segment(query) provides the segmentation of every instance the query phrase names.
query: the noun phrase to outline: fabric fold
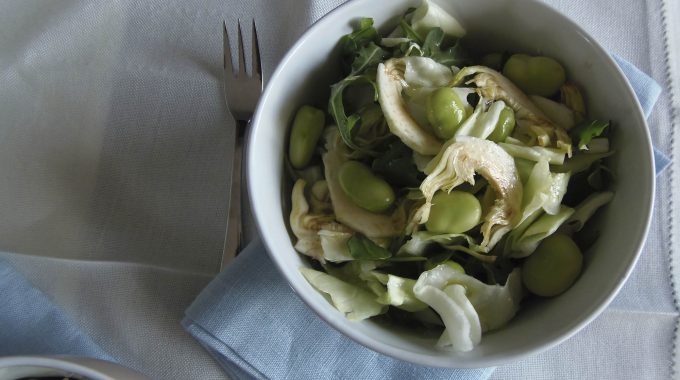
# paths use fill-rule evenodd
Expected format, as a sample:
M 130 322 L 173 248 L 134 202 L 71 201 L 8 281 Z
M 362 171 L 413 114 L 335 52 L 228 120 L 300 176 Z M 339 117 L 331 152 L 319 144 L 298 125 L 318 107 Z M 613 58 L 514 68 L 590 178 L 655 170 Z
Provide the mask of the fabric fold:
M 0 258 L 0 286 L 2 297 L 0 304 L 0 356 L 17 355 L 67 355 L 88 357 L 112 361 L 113 359 L 87 335 L 80 328 L 77 323 L 72 320 L 41 291 L 31 284 L 4 259 Z

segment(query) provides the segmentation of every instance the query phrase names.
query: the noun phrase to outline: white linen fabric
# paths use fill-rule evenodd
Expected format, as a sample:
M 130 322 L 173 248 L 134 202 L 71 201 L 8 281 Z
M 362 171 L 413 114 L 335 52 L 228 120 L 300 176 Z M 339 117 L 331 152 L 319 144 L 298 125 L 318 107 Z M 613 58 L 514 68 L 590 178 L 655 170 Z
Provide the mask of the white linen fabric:
M 221 86 L 221 21 L 235 27 L 237 18 L 257 21 L 264 73 L 272 73 L 283 54 L 311 23 L 344 1 L 339 0 L 223 1 L 114 1 L 102 2 L 18 0 L 0 0 L 0 251 L 33 283 L 57 302 L 101 347 L 123 363 L 154 378 L 189 378 L 218 379 L 226 376 L 205 351 L 179 326 L 185 309 L 219 269 L 224 234 L 230 162 L 226 150 L 233 136 L 233 124 L 224 108 Z M 633 63 L 661 84 L 664 91 L 649 120 L 655 146 L 672 157 L 672 166 L 658 178 L 654 219 L 642 258 L 625 287 L 609 308 L 582 332 L 552 350 L 496 370 L 491 379 L 618 378 L 666 379 L 672 376 L 674 335 L 679 318 L 670 275 L 680 278 L 678 262 L 678 211 L 676 162 L 680 148 L 672 131 L 678 126 L 680 59 L 680 4 L 672 0 L 596 0 L 585 2 L 550 0 L 551 4 L 578 22 L 610 51 Z

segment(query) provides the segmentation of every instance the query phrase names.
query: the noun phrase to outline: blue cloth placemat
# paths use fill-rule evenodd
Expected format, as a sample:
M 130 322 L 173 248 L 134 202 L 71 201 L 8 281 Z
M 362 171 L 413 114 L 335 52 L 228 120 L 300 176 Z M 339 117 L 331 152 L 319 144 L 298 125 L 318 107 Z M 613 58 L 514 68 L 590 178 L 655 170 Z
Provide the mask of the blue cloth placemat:
M 494 369 L 444 369 L 424 367 L 389 358 L 364 347 L 343 336 L 316 316 L 293 292 L 269 258 L 260 242 L 254 242 L 224 271 L 217 276 L 187 310 L 183 325 L 214 357 L 231 376 L 240 379 L 322 379 L 331 378 L 354 379 L 402 379 L 429 378 L 477 380 L 487 379 Z M 647 117 L 661 92 L 660 86 L 651 78 L 623 59 L 614 56 L 633 88 Z M 664 154 L 655 149 L 654 153 L 656 173 L 660 173 L 671 162 Z
M 86 335 L 75 322 L 68 318 L 61 309 L 54 304 L 46 295 L 32 285 L 5 260 L 0 257 L 0 356 L 19 355 L 69 355 L 95 358 L 112 361 L 111 357 Z

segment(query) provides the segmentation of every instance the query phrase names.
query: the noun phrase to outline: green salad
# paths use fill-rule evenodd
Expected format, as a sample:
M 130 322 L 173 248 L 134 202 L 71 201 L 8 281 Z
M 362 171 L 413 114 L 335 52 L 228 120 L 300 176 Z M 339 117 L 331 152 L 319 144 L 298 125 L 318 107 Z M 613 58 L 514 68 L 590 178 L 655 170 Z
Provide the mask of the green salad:
M 609 189 L 613 176 L 602 160 L 614 153 L 609 148 L 609 122 L 590 119 L 579 87 L 571 81 L 562 65 L 552 57 L 527 55 L 520 52 L 483 52 L 483 47 L 465 45 L 463 25 L 437 5 L 426 0 L 417 8 L 406 10 L 394 31 L 381 35 L 369 17 L 359 20 L 354 31 L 339 40 L 341 74 L 323 103 L 301 106 L 292 121 L 286 165 L 292 180 L 290 226 L 298 252 L 311 258 L 311 268 L 299 268 L 305 279 L 350 320 L 376 319 L 439 335 L 438 347 L 466 352 L 478 345 L 484 332 L 500 328 L 511 320 L 527 297 L 556 297 L 577 281 L 583 266 L 583 253 L 597 238 L 596 223 L 588 223 L 597 210 L 614 198 Z

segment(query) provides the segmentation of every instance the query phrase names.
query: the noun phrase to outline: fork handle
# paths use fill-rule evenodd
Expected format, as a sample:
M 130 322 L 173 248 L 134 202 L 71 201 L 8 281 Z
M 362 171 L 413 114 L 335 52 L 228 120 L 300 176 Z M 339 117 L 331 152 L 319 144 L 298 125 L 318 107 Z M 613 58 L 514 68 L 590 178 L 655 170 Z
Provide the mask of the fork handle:
M 239 132 L 244 130 L 247 124 L 241 121 L 236 121 L 236 132 L 234 138 L 232 174 L 230 184 L 230 194 L 227 225 L 220 269 L 221 270 L 237 255 L 241 248 L 243 233 L 242 226 L 243 222 L 242 207 L 242 199 L 241 190 L 243 185 L 242 166 L 244 139 L 244 135 Z

